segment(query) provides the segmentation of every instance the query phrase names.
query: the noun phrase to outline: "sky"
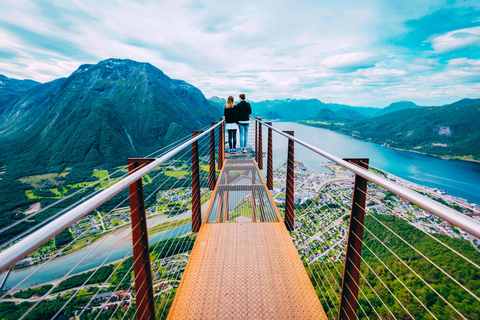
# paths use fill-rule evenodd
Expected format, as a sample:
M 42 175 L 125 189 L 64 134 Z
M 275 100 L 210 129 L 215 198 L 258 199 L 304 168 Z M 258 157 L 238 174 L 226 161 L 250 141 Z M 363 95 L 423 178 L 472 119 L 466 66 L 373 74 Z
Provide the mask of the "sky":
M 0 0 L 0 73 L 8 77 L 46 82 L 68 76 L 82 64 L 91 64 L 110 58 L 124 58 L 151 63 L 172 78 L 184 80 L 199 88 L 207 98 L 214 96 L 224 97 L 244 92 L 251 101 L 279 99 L 311 99 L 357 106 L 384 107 L 393 102 L 407 100 L 422 105 L 443 105 L 464 98 L 480 98 L 480 1 L 401 1 L 391 0 L 349 1 L 297 0 L 293 1 L 177 0 L 154 1 L 100 0 Z

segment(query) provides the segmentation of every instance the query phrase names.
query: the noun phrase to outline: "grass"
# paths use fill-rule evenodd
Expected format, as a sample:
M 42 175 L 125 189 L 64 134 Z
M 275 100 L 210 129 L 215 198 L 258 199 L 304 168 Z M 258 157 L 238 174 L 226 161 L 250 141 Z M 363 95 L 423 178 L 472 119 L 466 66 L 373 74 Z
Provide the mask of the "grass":
M 40 175 L 30 176 L 18 179 L 23 183 L 26 183 L 31 185 L 32 187 L 37 188 L 41 188 L 45 187 L 49 185 L 58 185 L 61 183 L 56 180 L 60 177 L 64 177 L 66 176 L 70 173 L 71 169 L 72 168 L 66 168 L 63 172 L 59 173 L 49 173 Z
M 231 221 L 240 216 L 244 216 L 247 215 L 246 218 L 251 218 L 252 208 L 252 206 L 251 201 L 243 201 L 238 204 L 229 214 L 229 220 Z
M 57 184 L 59 183 L 55 181 L 55 178 L 59 177 L 59 173 L 51 173 L 47 174 L 33 176 L 30 176 L 18 179 L 23 183 L 26 183 L 31 185 L 32 187 L 37 188 L 41 188 L 49 184 L 59 185 Z
M 176 178 L 180 178 L 185 176 L 190 173 L 188 172 L 190 171 L 185 171 L 182 170 L 178 171 L 166 171 L 163 173 L 167 176 L 172 176 Z
M 93 183 L 91 182 L 80 182 L 82 183 L 78 183 L 71 185 L 67 185 L 68 187 L 73 188 L 82 188 L 87 186 Z
M 60 192 L 55 188 L 53 189 L 47 189 L 52 192 L 52 196 L 45 197 L 43 196 L 39 196 L 34 194 L 33 190 L 27 190 L 26 189 L 25 194 L 28 199 L 35 199 L 50 198 L 57 199 L 62 198 L 62 196 Z M 54 190 L 56 191 L 53 191 Z
M 100 180 L 105 178 L 108 177 L 108 171 L 106 170 L 94 170 L 92 176 L 92 177 L 96 177 Z
M 34 195 L 33 190 L 27 190 L 26 189 L 25 194 L 28 199 L 35 199 L 39 198 L 38 196 Z
M 62 186 L 62 191 L 59 190 L 59 188 L 56 188 L 48 189 L 58 197 L 62 197 L 64 192 L 66 192 L 66 188 L 65 191 Z
M 143 177 L 144 179 L 144 183 L 151 183 L 152 181 L 151 177 L 147 174 Z

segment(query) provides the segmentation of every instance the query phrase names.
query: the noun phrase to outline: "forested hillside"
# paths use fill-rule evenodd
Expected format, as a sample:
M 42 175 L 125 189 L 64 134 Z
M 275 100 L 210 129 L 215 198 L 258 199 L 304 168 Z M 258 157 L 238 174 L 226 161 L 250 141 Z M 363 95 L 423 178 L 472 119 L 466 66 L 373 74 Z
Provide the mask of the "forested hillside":
M 0 114 L 0 191 L 0 229 L 23 216 L 35 202 L 43 208 L 58 199 L 79 190 L 83 183 L 98 181 L 99 177 L 93 173 L 96 168 L 106 170 L 127 164 L 127 158 L 144 156 L 187 135 L 191 135 L 191 131 L 208 126 L 222 115 L 219 109 L 212 106 L 199 89 L 183 81 L 171 79 L 149 63 L 141 63 L 129 60 L 109 59 L 94 65 L 82 65 L 71 76 L 36 86 L 10 103 Z M 40 222 L 57 211 L 48 210 L 28 221 Z M 22 230 L 23 225 L 2 233 L 2 241 Z M 69 206 L 82 195 L 64 201 L 59 209 Z
M 32 88 L 40 84 L 41 83 L 31 80 L 20 80 L 9 78 L 3 75 L 0 75 L 0 115 L 3 111 L 7 106 L 7 105 L 25 93 Z
M 218 119 L 222 112 L 214 108 L 199 90 L 183 81 L 171 79 L 158 69 L 147 63 L 140 63 L 128 60 L 109 59 L 94 65 L 82 65 L 70 77 L 37 86 L 8 106 L 1 115 L 0 138 L 4 151 L 2 155 L 3 164 L 15 162 L 16 166 L 8 166 L 5 175 L 17 178 L 33 174 L 59 172 L 68 166 L 91 169 L 97 166 L 104 168 L 112 167 L 124 164 L 127 158 L 145 155 L 177 139 Z
M 411 109 L 394 112 L 381 116 L 352 123 L 337 124 L 306 121 L 302 123 L 326 128 L 348 134 L 361 139 L 374 142 L 395 148 L 446 157 L 480 160 L 480 102 L 469 106 L 456 106 L 430 107 Z

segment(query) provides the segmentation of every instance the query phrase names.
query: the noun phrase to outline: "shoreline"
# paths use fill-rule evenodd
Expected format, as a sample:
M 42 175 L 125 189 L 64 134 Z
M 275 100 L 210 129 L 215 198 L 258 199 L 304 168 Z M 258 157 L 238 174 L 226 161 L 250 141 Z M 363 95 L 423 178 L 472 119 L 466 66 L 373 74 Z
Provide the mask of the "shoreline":
M 170 217 L 167 215 L 160 214 L 147 217 L 148 228 L 153 228 L 166 222 L 170 223 L 178 220 L 182 220 L 191 216 L 191 209 L 190 209 L 180 214 L 176 215 Z M 107 234 L 103 234 L 97 238 L 89 244 L 78 249 L 68 254 L 62 255 L 49 261 L 57 260 L 61 258 L 67 257 L 72 254 L 91 245 L 99 240 L 110 237 L 113 237 L 117 234 L 125 231 L 125 229 L 129 228 L 131 224 L 126 224 L 119 226 L 114 230 L 110 230 Z M 60 279 L 56 278 L 45 282 L 39 283 L 30 286 L 19 288 L 19 289 L 24 290 L 27 288 L 32 288 L 51 283 L 54 283 Z M 41 267 L 42 264 L 46 262 L 45 260 L 44 262 L 23 268 L 12 270 L 12 272 L 29 270 L 30 268 Z M 165 229 L 167 230 L 162 230 L 149 235 L 150 237 L 169 230 L 169 228 Z M 202 206 L 202 213 L 208 205 L 209 201 L 206 201 Z M 82 271 L 72 273 L 69 277 L 78 274 L 88 272 L 84 270 Z M 131 235 L 130 233 L 124 241 L 127 242 L 131 242 Z M 180 228 L 189 222 L 187 222 L 175 227 L 176 228 Z M 117 260 L 104 265 L 108 265 L 119 261 Z M 94 269 L 93 267 L 88 270 Z
M 442 159 L 447 160 L 464 161 L 476 163 L 480 164 L 480 160 L 472 159 L 467 159 L 457 156 L 443 156 L 429 153 L 421 152 L 416 150 L 412 150 L 397 148 L 389 146 L 379 143 L 360 138 L 357 136 L 353 135 L 343 132 L 331 129 L 326 126 L 318 126 L 304 122 L 306 120 L 297 120 L 296 123 L 312 127 L 324 129 L 348 136 L 361 141 L 373 143 L 393 150 L 401 151 L 410 152 Z

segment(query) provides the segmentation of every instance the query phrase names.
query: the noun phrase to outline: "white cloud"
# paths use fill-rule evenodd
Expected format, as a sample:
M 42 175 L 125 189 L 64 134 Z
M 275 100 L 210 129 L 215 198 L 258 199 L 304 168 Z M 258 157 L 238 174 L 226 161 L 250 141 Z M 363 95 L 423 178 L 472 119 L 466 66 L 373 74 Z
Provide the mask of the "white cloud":
M 322 60 L 321 65 L 331 69 L 345 70 L 352 71 L 363 68 L 368 68 L 373 67 L 378 60 L 377 55 L 371 53 L 365 52 L 356 52 L 354 53 L 350 53 L 335 55 Z
M 210 0 L 199 5 L 190 0 L 140 1 L 117 0 L 103 1 L 92 0 L 50 1 L 62 15 L 54 17 L 46 14 L 41 2 L 30 0 L 4 1 L 0 21 L 0 60 L 2 52 L 14 53 L 16 57 L 0 61 L 0 72 L 8 76 L 46 81 L 67 76 L 83 63 L 94 63 L 111 57 L 150 62 L 171 77 L 184 80 L 200 88 L 207 97 L 213 95 L 225 96 L 244 89 L 254 101 L 279 98 L 317 98 L 331 102 L 383 106 L 383 101 L 397 96 L 402 100 L 427 97 L 429 92 L 438 97 L 453 93 L 447 84 L 454 82 L 459 96 L 476 86 L 470 82 L 476 77 L 475 62 L 467 59 L 440 63 L 438 59 L 431 59 L 416 52 L 399 52 L 396 48 L 381 42 L 378 35 L 390 30 L 405 30 L 399 27 L 405 20 L 427 14 L 431 4 L 417 5 L 401 13 L 387 2 L 378 3 L 366 0 L 332 1 L 317 1 L 255 0 L 233 1 Z M 453 31 L 428 40 L 438 52 L 461 46 L 472 45 L 472 37 L 479 36 L 476 28 Z M 39 36 L 33 41 L 7 25 L 14 25 Z M 43 47 L 41 41 L 58 38 L 58 51 L 54 45 Z M 66 27 L 59 22 L 67 21 Z
M 439 36 L 437 36 L 430 40 L 435 51 L 439 53 L 444 53 L 453 51 L 461 49 L 472 46 L 480 46 L 480 25 L 479 27 L 475 27 L 455 30 Z

